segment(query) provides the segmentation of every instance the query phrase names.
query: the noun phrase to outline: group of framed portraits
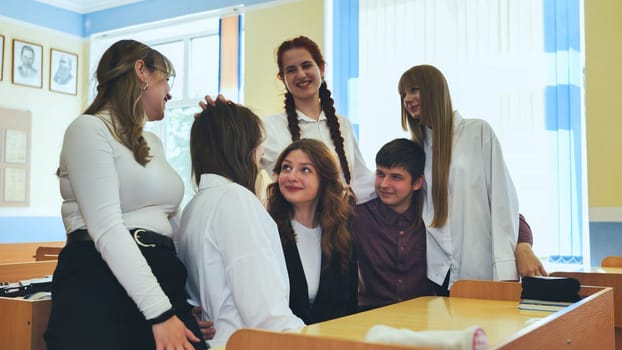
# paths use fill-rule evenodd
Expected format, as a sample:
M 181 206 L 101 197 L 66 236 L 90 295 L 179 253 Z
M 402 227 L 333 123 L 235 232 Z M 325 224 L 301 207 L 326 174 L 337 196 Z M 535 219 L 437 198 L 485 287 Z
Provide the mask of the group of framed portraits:
M 42 88 L 43 84 L 43 77 L 44 57 L 43 46 L 38 44 L 17 39 L 12 39 L 11 75 L 13 84 L 28 86 L 36 88 Z M 57 49 L 50 48 L 49 61 L 49 90 L 56 92 L 74 95 L 77 95 L 78 55 L 73 53 Z M 4 76 L 5 37 L 0 34 L 0 80 L 3 80 Z

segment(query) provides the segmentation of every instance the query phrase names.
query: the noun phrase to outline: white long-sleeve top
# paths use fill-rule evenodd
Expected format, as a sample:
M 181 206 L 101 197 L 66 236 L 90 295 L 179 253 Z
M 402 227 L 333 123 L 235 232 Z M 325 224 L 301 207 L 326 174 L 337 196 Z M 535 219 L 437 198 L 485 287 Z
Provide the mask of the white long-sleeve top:
M 200 180 L 198 192 L 184 209 L 180 226 L 178 252 L 188 271 L 187 289 L 192 302 L 202 305 L 204 319 L 213 320 L 217 332 L 210 344 L 216 346 L 223 345 L 235 330 L 246 327 L 251 327 L 272 330 L 298 329 L 305 325 L 303 321 L 294 315 L 289 308 L 289 283 L 286 265 L 277 226 L 256 196 L 245 188 L 221 176 L 213 174 L 202 174 Z
M 368 169 L 361 153 L 350 122 L 344 117 L 337 115 L 342 136 L 344 140 L 344 150 L 350 169 L 352 182 L 351 186 L 357 198 L 357 203 L 366 202 L 376 197 L 374 187 L 374 173 Z M 279 155 L 293 140 L 288 127 L 287 115 L 283 113 L 262 118 L 266 136 L 264 143 L 264 154 L 261 160 L 261 165 L 269 174 L 273 173 L 274 166 Z M 323 110 L 317 120 L 312 118 L 297 110 L 299 124 L 301 132 L 301 138 L 307 138 L 316 139 L 324 142 L 335 155 L 337 162 L 339 162 L 331 136 L 326 117 Z
M 430 227 L 434 214 L 431 188 L 433 158 L 432 130 L 428 130 L 424 144 L 426 156 L 423 219 L 427 227 L 427 255 L 428 277 L 437 284 L 442 284 L 447 273 L 451 268 L 449 287 L 458 279 L 513 280 L 518 278 L 514 252 L 516 247 L 518 228 L 518 199 L 513 183 L 503 158 L 501 147 L 491 127 L 487 122 L 477 119 L 463 119 L 459 113 L 455 111 L 454 119 L 453 144 L 449 178 L 448 217 L 447 224 L 439 228 Z
M 296 234 L 296 244 L 307 284 L 308 294 L 310 303 L 313 303 L 317 295 L 321 276 L 322 262 L 322 257 L 321 240 L 323 231 L 321 226 L 319 225 L 314 228 L 308 228 L 292 218 L 291 223 L 293 229 Z
M 145 131 L 143 134 L 150 148 L 151 160 L 146 166 L 140 165 L 134 158 L 132 151 L 117 141 L 111 133 L 103 120 L 110 121 L 110 115 L 104 114 L 99 116 L 83 115 L 75 119 L 66 130 L 60 159 L 60 191 L 64 201 L 61 208 L 64 225 L 68 234 L 78 229 L 87 229 L 103 259 L 147 319 L 154 318 L 171 308 L 170 301 L 160 287 L 146 261 L 129 233 L 131 228 L 144 228 L 172 237 L 172 228 L 169 220 L 176 212 L 183 196 L 183 181 L 166 160 L 161 142 L 154 134 Z

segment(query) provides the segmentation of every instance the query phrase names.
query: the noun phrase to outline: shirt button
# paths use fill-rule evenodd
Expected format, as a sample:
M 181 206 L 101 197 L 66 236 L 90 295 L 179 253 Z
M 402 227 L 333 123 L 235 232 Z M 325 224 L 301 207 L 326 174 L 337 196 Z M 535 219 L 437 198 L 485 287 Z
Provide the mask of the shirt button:
M 400 231 L 399 233 L 401 237 L 402 236 L 404 235 L 404 231 Z
M 397 281 L 399 285 L 400 284 L 402 283 L 402 279 L 398 279 Z

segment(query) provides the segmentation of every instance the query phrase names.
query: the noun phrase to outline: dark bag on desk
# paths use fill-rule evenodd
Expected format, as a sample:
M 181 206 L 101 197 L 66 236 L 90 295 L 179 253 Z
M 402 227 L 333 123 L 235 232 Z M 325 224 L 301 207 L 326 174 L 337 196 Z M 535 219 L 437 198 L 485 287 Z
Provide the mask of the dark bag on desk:
M 532 299 L 552 301 L 575 302 L 581 299 L 579 295 L 580 283 L 577 279 L 569 277 L 522 277 L 522 288 L 521 299 Z

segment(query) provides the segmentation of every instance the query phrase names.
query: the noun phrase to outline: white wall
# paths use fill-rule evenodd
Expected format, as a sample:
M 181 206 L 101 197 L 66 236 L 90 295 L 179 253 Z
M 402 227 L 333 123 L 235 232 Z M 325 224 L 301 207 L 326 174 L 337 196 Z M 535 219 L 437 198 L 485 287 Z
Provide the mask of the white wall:
M 10 216 L 59 216 L 61 199 L 55 174 L 57 167 L 64 131 L 69 123 L 83 111 L 86 92 L 88 52 L 85 39 L 18 21 L 0 16 L 0 34 L 5 35 L 3 78 L 0 82 L 0 107 L 32 111 L 30 181 L 30 208 L 12 208 L 0 207 L 0 218 Z M 13 38 L 43 45 L 43 88 L 35 88 L 11 84 Z M 78 96 L 49 91 L 50 48 L 58 49 L 78 54 Z

